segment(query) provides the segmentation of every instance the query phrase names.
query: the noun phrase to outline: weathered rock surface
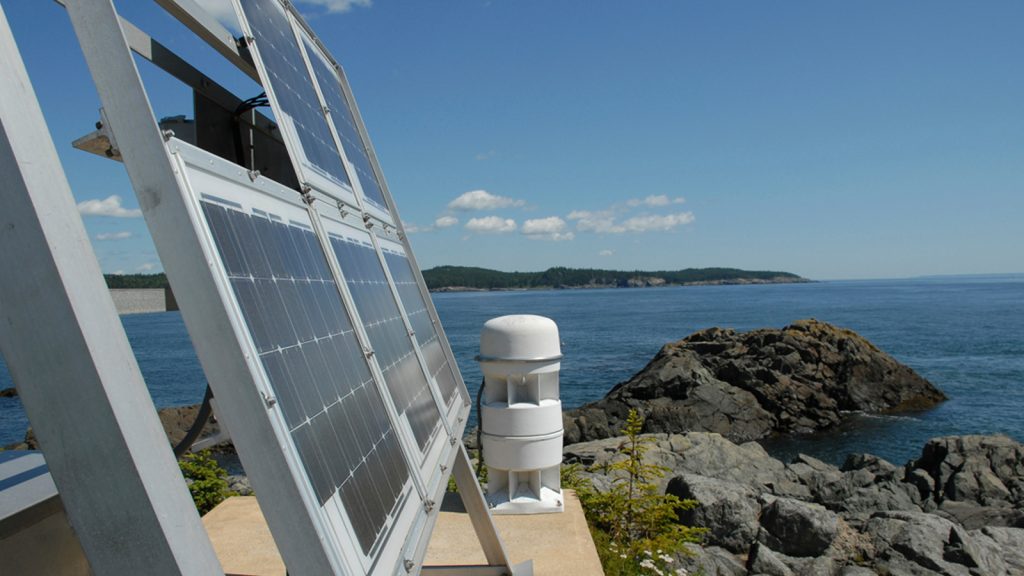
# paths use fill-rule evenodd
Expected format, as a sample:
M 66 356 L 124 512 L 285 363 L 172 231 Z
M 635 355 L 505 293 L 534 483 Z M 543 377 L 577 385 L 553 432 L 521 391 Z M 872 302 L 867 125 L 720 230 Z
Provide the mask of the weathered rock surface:
M 698 475 L 683 474 L 670 479 L 666 489 L 667 493 L 674 494 L 683 499 L 693 499 L 701 502 L 699 507 L 682 512 L 679 519 L 686 525 L 708 527 L 710 531 L 709 538 L 718 545 L 734 553 L 743 553 L 749 548 L 750 544 L 757 536 L 759 528 L 758 517 L 761 509 L 757 504 L 758 491 L 742 484 Z
M 172 446 L 177 445 L 187 434 L 197 416 L 200 405 L 189 405 L 180 407 L 164 408 L 157 411 L 162 425 Z M 219 433 L 220 427 L 215 417 L 211 416 L 204 426 L 198 438 L 203 439 Z M 229 442 L 216 447 L 220 450 L 234 452 L 234 447 Z
M 840 423 L 844 411 L 891 412 L 928 408 L 946 399 L 944 394 L 923 378 L 852 331 L 811 319 L 797 322 L 782 329 L 765 329 L 742 333 L 726 329 L 713 328 L 697 332 L 679 341 L 665 345 L 649 364 L 629 380 L 614 387 L 604 398 L 565 414 L 566 444 L 619 435 L 630 408 L 637 408 L 645 418 L 645 433 L 676 433 L 690 431 L 716 432 L 736 442 L 762 438 L 773 434 L 805 432 L 825 429 Z
M 684 523 L 709 528 L 704 547 L 688 558 L 679 558 L 685 568 L 711 575 L 759 574 L 859 576 L 869 574 L 1024 575 L 1024 500 L 1020 499 L 1024 478 L 1024 445 L 1004 436 L 970 436 L 937 438 L 927 442 L 919 458 L 899 467 L 873 455 L 853 454 L 839 468 L 803 454 L 786 464 L 772 458 L 756 443 L 735 444 L 717 433 L 692 432 L 684 434 L 655 434 L 645 460 L 670 469 L 663 486 L 668 493 L 700 501 L 702 506 L 682 513 Z M 609 485 L 610 479 L 601 472 L 615 459 L 623 438 L 611 438 L 565 446 L 564 461 L 586 464 L 598 490 Z
M 827 550 L 836 536 L 838 528 L 838 523 L 836 514 L 819 505 L 788 498 L 776 498 L 762 508 L 760 520 L 762 529 L 758 534 L 759 541 L 775 550 L 791 556 L 808 557 L 821 555 Z

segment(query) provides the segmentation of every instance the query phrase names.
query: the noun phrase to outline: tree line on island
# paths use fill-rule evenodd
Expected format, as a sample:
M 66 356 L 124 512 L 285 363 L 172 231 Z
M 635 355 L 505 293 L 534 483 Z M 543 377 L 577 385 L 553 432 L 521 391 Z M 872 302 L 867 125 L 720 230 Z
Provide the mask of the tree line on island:
M 522 289 L 607 287 L 633 287 L 708 284 L 795 283 L 808 281 L 794 273 L 775 271 L 751 271 L 732 268 L 690 268 L 673 271 L 627 271 L 581 268 L 555 267 L 539 272 L 509 272 L 473 267 L 451 266 L 440 266 L 423 271 L 424 280 L 430 290 L 499 290 Z
M 581 268 L 555 267 L 539 272 L 508 272 L 476 267 L 452 266 L 440 266 L 423 271 L 423 278 L 431 291 L 545 289 L 611 287 L 633 287 L 708 284 L 796 283 L 809 281 L 793 273 L 777 271 L 751 271 L 732 268 L 690 268 L 673 271 L 627 271 Z M 169 286 L 165 273 L 152 274 L 104 274 L 108 287 L 114 289 L 165 288 Z

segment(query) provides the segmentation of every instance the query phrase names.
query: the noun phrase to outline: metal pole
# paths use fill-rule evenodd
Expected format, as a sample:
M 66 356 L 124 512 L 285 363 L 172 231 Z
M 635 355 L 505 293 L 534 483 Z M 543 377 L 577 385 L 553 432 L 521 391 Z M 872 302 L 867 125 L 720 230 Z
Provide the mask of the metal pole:
M 0 346 L 39 441 L 71 523 L 95 574 L 219 574 L 223 573 L 183 481 L 104 282 L 55 149 L 5 17 L 0 8 L 0 111 Z

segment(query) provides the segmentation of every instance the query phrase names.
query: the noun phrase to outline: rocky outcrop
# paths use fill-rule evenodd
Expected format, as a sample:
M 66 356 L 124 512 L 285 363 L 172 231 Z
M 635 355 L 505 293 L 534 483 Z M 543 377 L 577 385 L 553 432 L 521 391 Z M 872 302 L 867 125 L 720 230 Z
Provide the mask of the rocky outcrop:
M 665 345 L 649 364 L 629 380 L 614 387 L 603 399 L 565 413 L 566 443 L 573 443 L 619 435 L 629 409 L 637 408 L 645 418 L 645 433 L 676 433 L 689 431 L 716 432 L 738 443 L 781 433 L 812 432 L 838 425 L 846 412 L 893 412 L 928 408 L 946 399 L 941 390 L 852 331 L 811 319 L 799 321 L 780 330 L 765 329 L 742 333 L 727 329 L 713 328 L 697 332 L 680 341 Z
M 683 523 L 708 528 L 705 545 L 678 559 L 686 569 L 710 574 L 846 575 L 887 574 L 1000 575 L 1024 574 L 1024 445 L 1004 436 L 969 436 L 934 438 L 923 447 L 920 457 L 900 467 L 872 455 L 854 454 L 839 468 L 802 454 L 787 464 L 770 457 L 757 443 L 735 444 L 719 434 L 692 432 L 684 434 L 655 434 L 645 460 L 670 470 L 662 484 L 666 492 L 699 501 L 701 506 L 681 513 Z M 565 446 L 564 462 L 584 464 L 597 490 L 609 486 L 608 465 L 616 459 L 623 438 L 611 438 Z
M 196 419 L 200 408 L 199 404 L 186 406 L 158 409 L 158 416 L 171 445 L 177 445 L 189 431 Z M 203 439 L 220 433 L 220 427 L 215 416 L 211 416 L 204 426 L 198 439 Z M 234 452 L 233 445 L 226 443 L 217 448 Z

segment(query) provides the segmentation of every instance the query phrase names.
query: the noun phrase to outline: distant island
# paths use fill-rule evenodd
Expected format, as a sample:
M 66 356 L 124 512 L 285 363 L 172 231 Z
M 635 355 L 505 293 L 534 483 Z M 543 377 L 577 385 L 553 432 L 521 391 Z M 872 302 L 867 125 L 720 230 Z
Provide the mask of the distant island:
M 506 272 L 476 267 L 440 266 L 423 271 L 423 277 L 430 291 L 516 290 L 529 289 L 617 288 L 696 285 L 794 283 L 810 282 L 794 273 L 774 271 L 750 271 L 731 268 L 691 268 L 674 271 L 626 271 L 579 268 L 555 267 L 539 272 Z
M 626 271 L 580 268 L 555 267 L 539 272 L 507 272 L 475 267 L 451 266 L 438 266 L 422 272 L 429 291 L 465 291 L 600 288 L 622 288 L 697 285 L 801 283 L 811 281 L 792 273 L 776 271 L 751 271 L 732 268 L 691 268 L 674 271 Z M 108 287 L 114 289 L 165 288 L 169 286 L 165 273 L 152 274 L 104 274 Z
M 104 278 L 109 289 L 160 289 L 169 287 L 168 281 L 164 273 L 158 273 L 154 274 L 104 274 Z

